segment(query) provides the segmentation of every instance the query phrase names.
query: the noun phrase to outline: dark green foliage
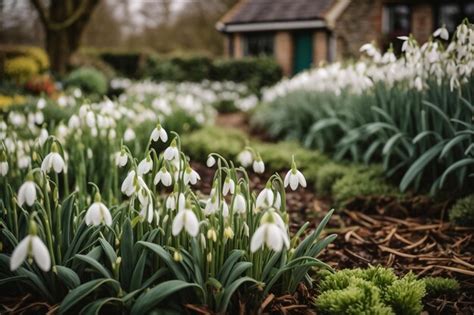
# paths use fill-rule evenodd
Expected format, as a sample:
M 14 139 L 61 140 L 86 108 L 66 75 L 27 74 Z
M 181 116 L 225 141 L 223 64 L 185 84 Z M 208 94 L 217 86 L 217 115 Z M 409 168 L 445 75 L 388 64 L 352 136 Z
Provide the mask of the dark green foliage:
M 142 53 L 136 52 L 99 52 L 98 55 L 100 59 L 101 59 L 114 68 L 118 72 L 122 75 L 127 77 L 138 78 L 142 70 L 144 61 L 147 57 L 147 55 Z
M 459 283 L 456 279 L 439 277 L 428 277 L 423 279 L 425 283 L 427 293 L 432 296 L 437 296 L 445 294 L 455 294 L 459 291 L 460 287 Z
M 265 129 L 272 137 L 284 139 L 297 139 L 309 147 L 317 148 L 321 151 L 333 154 L 337 160 L 345 158 L 354 161 L 367 163 L 382 162 L 386 176 L 397 178 L 401 192 L 410 189 L 435 192 L 449 188 L 464 189 L 474 184 L 473 177 L 468 175 L 474 172 L 473 122 L 471 118 L 474 111 L 472 100 L 474 81 L 470 80 L 460 90 L 450 91 L 449 83 L 428 82 L 428 89 L 423 91 L 407 88 L 403 82 L 390 87 L 377 83 L 374 88 L 359 95 L 350 94 L 343 90 L 339 96 L 332 93 L 312 91 L 297 91 L 278 98 L 257 110 L 253 122 L 257 127 Z
M 464 198 L 458 200 L 450 210 L 449 215 L 450 220 L 456 224 L 466 226 L 474 226 L 474 193 Z
M 316 307 L 321 314 L 396 314 L 400 315 L 411 314 L 419 314 L 422 310 L 422 306 L 421 301 L 425 294 L 425 282 L 417 279 L 411 272 L 399 280 L 393 271 L 394 270 L 381 267 L 371 267 L 367 269 L 345 269 L 332 274 L 328 273 L 319 273 L 322 278 L 319 285 L 320 294 L 315 300 Z
M 66 87 L 75 87 L 80 88 L 84 92 L 90 94 L 95 94 L 102 95 L 107 92 L 108 85 L 106 77 L 100 71 L 93 68 L 87 67 L 83 67 L 75 70 L 70 73 L 67 77 L 64 82 Z
M 329 163 L 322 166 L 317 173 L 316 190 L 319 194 L 324 196 L 328 196 L 332 195 L 332 188 L 335 183 L 349 172 L 350 172 L 350 167 L 340 164 L 333 163 Z
M 384 178 L 383 169 L 380 167 L 367 167 L 362 166 L 353 168 L 340 179 L 336 181 L 332 188 L 333 198 L 336 203 L 341 204 L 354 198 L 363 196 L 367 197 L 374 196 L 392 196 L 396 197 L 400 195 L 397 188 L 387 182 Z

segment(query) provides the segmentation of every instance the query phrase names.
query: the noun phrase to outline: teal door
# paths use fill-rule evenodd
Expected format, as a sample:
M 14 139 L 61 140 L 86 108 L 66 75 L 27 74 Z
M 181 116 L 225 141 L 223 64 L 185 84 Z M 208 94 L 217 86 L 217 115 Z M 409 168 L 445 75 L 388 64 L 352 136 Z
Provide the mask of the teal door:
M 313 32 L 307 31 L 301 32 L 295 32 L 293 36 L 294 49 L 293 60 L 293 73 L 295 74 L 303 70 L 310 68 L 313 60 Z

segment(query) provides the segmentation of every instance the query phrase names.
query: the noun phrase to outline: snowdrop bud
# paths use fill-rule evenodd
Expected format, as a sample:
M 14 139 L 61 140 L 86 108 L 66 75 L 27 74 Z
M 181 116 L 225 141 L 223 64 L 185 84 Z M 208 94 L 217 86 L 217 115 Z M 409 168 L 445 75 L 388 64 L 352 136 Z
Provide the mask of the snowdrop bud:
M 204 250 L 206 247 L 206 238 L 203 233 L 200 233 L 200 238 L 201 246 Z
M 245 221 L 243 225 L 244 231 L 244 235 L 247 237 L 249 237 L 249 228 L 246 222 Z
M 212 254 L 213 253 L 209 252 L 206 257 L 207 262 L 210 263 L 212 262 Z
M 41 146 L 45 145 L 44 144 L 47 140 L 49 136 L 48 132 L 45 128 L 41 129 L 40 134 L 38 138 L 38 142 L 40 145 Z
M 229 226 L 225 228 L 224 233 L 225 238 L 230 239 L 232 239 L 234 237 L 234 233 L 231 227 Z
M 127 142 L 133 141 L 136 137 L 136 135 L 133 129 L 129 128 L 127 128 L 124 134 L 124 141 Z
M 258 155 L 256 160 L 253 163 L 253 169 L 255 173 L 259 173 L 260 174 L 264 173 L 265 169 L 265 167 L 264 163 L 261 158 L 260 155 Z
M 44 98 L 40 98 L 37 103 L 37 108 L 40 109 L 40 110 L 45 108 L 46 104 L 46 102 Z
M 0 164 L 0 175 L 2 176 L 6 176 L 7 172 L 8 174 L 9 165 L 8 167 L 8 162 L 6 161 L 1 161 Z
M 180 262 L 184 259 L 183 258 L 179 251 L 175 251 L 173 257 L 173 258 L 176 262 Z
M 212 167 L 214 166 L 216 162 L 215 158 L 211 155 L 210 154 L 206 162 L 207 167 L 211 168 Z
M 215 242 L 217 241 L 217 234 L 215 230 L 215 229 L 212 228 L 207 231 L 207 238 L 212 241 Z
M 168 138 L 168 136 L 165 129 L 159 124 L 157 124 L 157 125 L 153 130 L 151 136 L 152 140 L 156 142 L 156 141 L 160 140 L 163 142 L 167 142 Z
M 246 149 L 244 150 L 238 154 L 237 158 L 239 162 L 242 166 L 247 167 L 251 165 L 253 161 L 253 158 L 252 153 L 250 150 Z

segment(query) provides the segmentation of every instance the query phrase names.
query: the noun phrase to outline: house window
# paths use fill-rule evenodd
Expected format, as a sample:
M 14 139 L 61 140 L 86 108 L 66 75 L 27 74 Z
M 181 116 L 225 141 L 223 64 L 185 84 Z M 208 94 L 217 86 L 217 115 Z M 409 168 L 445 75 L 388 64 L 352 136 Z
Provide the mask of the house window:
M 383 33 L 388 36 L 393 37 L 405 35 L 409 34 L 411 30 L 411 11 L 409 5 L 390 5 L 384 7 L 383 16 Z
M 247 56 L 255 56 L 266 55 L 271 56 L 274 52 L 274 33 L 250 33 L 245 36 L 244 55 Z
M 437 22 L 438 26 L 446 25 L 446 27 L 450 33 L 453 33 L 458 25 L 462 22 L 464 18 L 468 18 L 469 21 L 473 21 L 474 17 L 474 1 L 470 1 L 468 2 L 457 2 L 441 4 L 438 9 L 438 20 Z

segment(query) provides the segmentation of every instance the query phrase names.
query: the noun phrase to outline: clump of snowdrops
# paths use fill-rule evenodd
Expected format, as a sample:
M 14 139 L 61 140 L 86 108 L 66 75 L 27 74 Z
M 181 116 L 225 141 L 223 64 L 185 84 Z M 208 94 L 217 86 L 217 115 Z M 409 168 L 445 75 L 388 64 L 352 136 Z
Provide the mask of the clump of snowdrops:
M 250 186 L 249 174 L 243 166 L 238 167 L 215 152 L 209 155 L 207 166 L 215 169 L 210 195 L 205 195 L 193 188 L 201 179 L 186 156 L 181 150 L 180 137 L 157 124 L 150 136 L 146 149 L 134 154 L 125 143 L 113 149 L 104 145 L 102 153 L 114 167 L 100 170 L 98 176 L 114 179 L 99 185 L 87 181 L 85 160 L 75 160 L 73 176 L 69 176 L 68 155 L 65 144 L 57 137 L 43 134 L 43 139 L 32 140 L 30 148 L 31 162 L 22 170 L 10 161 L 8 148 L 3 144 L 0 154 L 1 185 L 0 214 L 2 252 L 0 256 L 0 287 L 19 296 L 28 293 L 59 306 L 59 313 L 113 311 L 126 311 L 132 314 L 143 314 L 158 308 L 179 308 L 183 302 L 203 304 L 218 312 L 226 312 L 231 304 L 236 307 L 236 293 L 248 298 L 247 308 L 257 304 L 270 292 L 294 292 L 301 282 L 312 285 L 310 270 L 314 267 L 331 268 L 315 257 L 336 237 L 332 235 L 321 238 L 321 234 L 332 213 L 328 213 L 316 230 L 308 231 L 308 222 L 293 236 L 289 235 L 285 188 L 295 190 L 306 186 L 304 175 L 298 170 L 294 158 L 290 170 L 283 179 L 277 174 L 271 175 L 262 191 L 253 191 Z M 265 168 L 260 155 L 251 148 L 247 148 L 237 157 L 244 166 L 252 166 L 255 173 L 263 173 Z M 86 113 L 84 119 L 92 124 L 92 118 Z M 185 290 L 186 296 L 176 293 Z M 160 143 L 165 149 L 156 149 Z

